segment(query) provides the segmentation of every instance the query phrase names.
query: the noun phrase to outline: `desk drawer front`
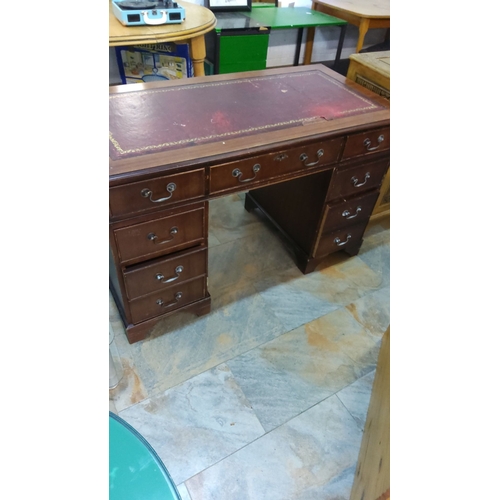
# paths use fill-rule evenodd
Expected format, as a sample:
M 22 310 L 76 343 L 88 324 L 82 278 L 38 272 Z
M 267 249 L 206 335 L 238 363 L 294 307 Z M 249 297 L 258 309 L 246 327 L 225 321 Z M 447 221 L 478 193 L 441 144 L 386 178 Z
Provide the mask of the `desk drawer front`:
M 140 267 L 132 270 L 124 271 L 124 278 L 128 298 L 133 299 L 154 292 L 162 291 L 171 286 L 177 285 L 201 275 L 207 274 L 206 256 L 207 252 L 206 247 L 194 252 L 176 254 L 172 257 L 168 257 Z
M 210 194 L 243 187 L 251 188 L 263 182 L 286 174 L 323 166 L 337 161 L 343 142 L 343 138 L 338 138 L 309 145 L 276 152 L 239 161 L 211 167 L 210 172 Z
M 331 203 L 327 205 L 325 217 L 325 222 L 323 228 L 323 232 L 329 232 L 334 230 L 334 229 L 350 225 L 369 218 L 379 194 L 377 191 L 364 196 L 359 197 L 340 203 Z
M 169 312 L 200 299 L 204 298 L 206 294 L 206 275 L 168 288 L 163 291 L 152 294 L 129 302 L 130 311 L 133 323 L 137 323 Z
M 390 127 L 385 127 L 387 128 L 378 129 L 348 136 L 346 141 L 346 145 L 342 156 L 342 160 L 389 150 L 390 146 Z
M 165 176 L 149 180 L 132 183 L 122 186 L 110 188 L 109 195 L 110 211 L 112 217 L 117 217 L 149 210 L 171 205 L 178 202 L 199 198 L 204 196 L 205 192 L 205 178 L 204 169 L 200 169 L 195 171 Z
M 355 246 L 359 245 L 359 242 L 363 235 L 366 226 L 369 220 L 367 220 L 360 223 L 341 229 L 331 232 L 323 234 L 314 253 L 315 258 L 321 257 L 339 251 L 349 248 L 350 245 Z
M 370 190 L 379 186 L 389 166 L 388 158 L 369 163 L 364 163 L 360 165 L 337 171 L 332 179 L 328 194 L 328 200 L 332 200 L 338 197 L 346 197 Z
M 155 256 L 163 255 L 202 242 L 205 236 L 204 231 L 204 223 L 205 211 L 203 207 L 194 210 L 160 218 L 115 230 L 114 234 L 120 256 L 122 262 L 126 262 L 140 258 L 151 258 Z

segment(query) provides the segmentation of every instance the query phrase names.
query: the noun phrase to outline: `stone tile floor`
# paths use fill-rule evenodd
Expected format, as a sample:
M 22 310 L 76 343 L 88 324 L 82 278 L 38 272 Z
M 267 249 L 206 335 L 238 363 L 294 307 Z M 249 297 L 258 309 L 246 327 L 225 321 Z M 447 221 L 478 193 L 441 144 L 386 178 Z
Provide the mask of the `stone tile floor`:
M 110 295 L 110 323 L 114 332 L 113 355 L 123 368 L 123 376 L 117 387 L 110 391 L 110 409 L 138 430 L 154 448 L 169 470 L 183 500 L 234 500 L 349 499 L 382 336 L 389 324 L 390 229 L 388 220 L 370 224 L 359 254 L 353 258 L 341 252 L 321 263 L 313 273 L 305 276 L 299 271 L 274 230 L 262 222 L 258 212 L 249 213 L 244 210 L 242 193 L 210 201 L 209 236 L 209 288 L 212 298 L 212 311 L 204 317 L 182 314 L 157 324 L 148 340 L 129 345 L 114 302 Z

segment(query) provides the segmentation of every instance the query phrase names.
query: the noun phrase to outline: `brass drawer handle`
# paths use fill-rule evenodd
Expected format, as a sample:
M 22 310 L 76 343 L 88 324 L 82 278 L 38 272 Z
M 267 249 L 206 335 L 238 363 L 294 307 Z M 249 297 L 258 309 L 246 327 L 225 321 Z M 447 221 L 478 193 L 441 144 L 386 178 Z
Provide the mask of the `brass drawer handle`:
M 170 307 L 176 304 L 182 297 L 182 292 L 177 292 L 174 297 L 174 300 L 171 301 L 167 303 L 164 303 L 162 299 L 158 299 L 156 302 L 160 307 Z
M 253 171 L 255 175 L 251 178 L 243 180 L 241 179 L 242 173 L 240 169 L 236 168 L 232 171 L 232 175 L 233 177 L 237 177 L 239 182 L 243 183 L 248 182 L 254 179 L 261 168 L 260 164 L 255 164 L 252 168 Z
M 316 154 L 317 154 L 318 160 L 315 162 L 307 164 L 304 165 L 307 167 L 308 167 L 316 165 L 319 163 L 320 159 L 323 155 L 324 154 L 324 150 L 323 149 L 319 149 Z M 307 154 L 303 153 L 299 156 L 300 161 L 304 162 L 307 161 L 308 157 Z
M 158 240 L 158 236 L 153 233 L 149 233 L 147 236 L 148 239 L 156 244 L 163 244 L 172 241 L 177 233 L 179 231 L 177 227 L 173 227 L 170 231 L 171 237 L 164 240 Z
M 166 280 L 164 280 L 165 276 L 160 273 L 156 274 L 156 278 L 157 280 L 162 282 L 163 283 L 170 283 L 177 280 L 180 276 L 180 275 L 183 271 L 183 266 L 176 266 L 175 271 L 176 275 L 173 277 Z
M 367 138 L 364 140 L 363 145 L 366 147 L 367 151 L 373 151 L 379 148 L 380 144 L 384 141 L 384 135 L 380 135 L 377 139 L 378 145 L 370 148 L 371 144 L 371 140 Z
M 351 183 L 357 188 L 364 186 L 370 178 L 370 174 L 368 171 L 365 175 L 364 183 L 358 184 L 359 180 L 355 177 L 352 177 L 351 179 Z
M 357 216 L 362 210 L 362 209 L 359 205 L 356 209 L 356 213 L 352 215 L 351 214 L 349 210 L 344 210 L 344 213 L 343 211 L 342 216 L 348 218 L 346 219 L 351 219 L 357 217 Z
M 346 244 L 351 239 L 352 235 L 349 233 L 347 236 L 345 241 L 343 242 L 342 243 L 339 237 L 337 237 L 334 239 L 334 243 L 338 246 L 342 246 Z
M 163 198 L 157 199 L 156 200 L 152 199 L 152 192 L 150 189 L 146 188 L 141 191 L 141 195 L 146 198 L 150 197 L 149 198 L 149 200 L 154 203 L 158 203 L 166 201 L 172 198 L 174 192 L 176 188 L 176 184 L 174 183 L 170 183 L 166 186 L 166 190 L 171 194 L 168 196 Z

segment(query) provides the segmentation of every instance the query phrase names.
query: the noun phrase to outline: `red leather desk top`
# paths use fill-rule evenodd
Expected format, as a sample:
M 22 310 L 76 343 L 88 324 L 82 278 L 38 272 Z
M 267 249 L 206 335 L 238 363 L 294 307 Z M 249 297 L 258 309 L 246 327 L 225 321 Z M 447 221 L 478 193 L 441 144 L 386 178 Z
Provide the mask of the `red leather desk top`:
M 304 71 L 224 80 L 205 80 L 200 84 L 173 85 L 168 81 L 165 86 L 110 94 L 109 104 L 110 146 L 110 159 L 115 160 L 179 148 L 292 127 L 301 126 L 305 123 L 355 115 L 385 109 L 380 105 L 321 71 L 312 69 Z

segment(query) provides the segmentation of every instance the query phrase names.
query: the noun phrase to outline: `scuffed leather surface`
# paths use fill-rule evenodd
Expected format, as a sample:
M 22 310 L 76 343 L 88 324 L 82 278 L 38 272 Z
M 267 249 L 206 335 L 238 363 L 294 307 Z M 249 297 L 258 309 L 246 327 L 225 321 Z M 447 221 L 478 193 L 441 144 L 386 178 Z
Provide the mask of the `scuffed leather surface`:
M 174 86 L 114 94 L 110 95 L 109 121 L 110 127 L 110 156 L 113 160 L 209 142 L 214 142 L 296 126 L 315 120 L 327 120 L 374 111 L 384 108 L 320 71 L 312 70 L 301 72 L 203 83 L 198 85 Z

